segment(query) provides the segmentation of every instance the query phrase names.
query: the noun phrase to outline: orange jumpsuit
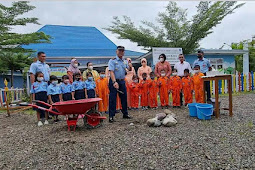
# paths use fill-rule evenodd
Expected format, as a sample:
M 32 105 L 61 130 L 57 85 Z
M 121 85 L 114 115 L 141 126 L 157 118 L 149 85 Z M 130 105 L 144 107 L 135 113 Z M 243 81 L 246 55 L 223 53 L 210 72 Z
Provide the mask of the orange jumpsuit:
M 182 87 L 182 81 L 180 77 L 178 76 L 172 76 L 171 78 L 170 76 L 169 83 L 169 89 L 171 90 L 173 102 L 173 106 L 180 106 L 180 94 Z
M 134 82 L 130 82 L 132 83 L 128 84 L 130 92 L 131 103 L 130 104 L 131 108 L 138 108 L 139 104 L 139 99 L 140 91 L 139 84 Z
M 194 88 L 195 94 L 195 98 L 197 103 L 204 103 L 204 96 L 203 91 L 204 93 L 203 86 L 203 82 L 201 77 L 205 75 L 204 74 L 200 72 L 198 74 L 194 74 L 193 77 Z
M 141 90 L 141 104 L 139 105 L 144 106 L 148 106 L 148 92 L 149 94 L 148 89 L 148 80 L 141 80 L 139 84 L 139 86 Z
M 106 112 L 108 109 L 108 105 L 109 101 L 108 100 L 109 92 L 108 83 L 108 79 L 106 78 L 100 78 L 96 80 L 96 93 L 99 97 L 100 98 L 103 100 L 99 101 L 99 111 L 102 112 Z
M 183 77 L 182 80 L 182 87 L 184 88 L 182 88 L 184 96 L 185 101 L 185 105 L 189 103 L 192 103 L 193 102 L 193 98 L 192 91 L 194 89 L 193 84 L 193 78 L 192 78 L 188 76 L 189 77 Z
M 169 101 L 168 86 L 168 78 L 166 77 L 160 77 L 158 80 L 159 91 L 160 95 L 161 106 L 168 106 Z
M 156 80 L 148 80 L 149 82 L 148 86 L 150 87 L 148 88 L 149 94 L 149 106 L 152 108 L 158 107 L 157 96 L 159 90 L 158 89 L 158 85 Z

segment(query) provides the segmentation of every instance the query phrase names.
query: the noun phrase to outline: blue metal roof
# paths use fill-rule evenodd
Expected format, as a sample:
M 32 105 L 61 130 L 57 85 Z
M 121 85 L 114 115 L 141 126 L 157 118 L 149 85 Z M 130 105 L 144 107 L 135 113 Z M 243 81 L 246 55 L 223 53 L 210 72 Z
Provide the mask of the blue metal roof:
M 77 26 L 71 26 L 49 25 L 45 25 L 40 29 L 36 32 L 43 32 L 48 35 L 52 36 L 51 43 L 46 43 L 36 44 L 24 45 L 21 47 L 28 49 L 32 49 L 36 51 L 44 51 L 48 57 L 54 57 L 77 56 L 116 56 L 116 48 L 117 46 L 95 27 Z M 125 55 L 128 56 L 139 56 L 143 54 L 143 53 L 126 50 Z

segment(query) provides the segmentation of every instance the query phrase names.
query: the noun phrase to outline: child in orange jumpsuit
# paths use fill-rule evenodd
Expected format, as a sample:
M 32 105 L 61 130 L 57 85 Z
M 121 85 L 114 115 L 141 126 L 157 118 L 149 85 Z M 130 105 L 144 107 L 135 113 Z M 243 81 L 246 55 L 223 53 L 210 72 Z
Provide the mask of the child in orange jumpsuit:
M 149 83 L 147 79 L 147 73 L 143 73 L 142 76 L 143 80 L 140 81 L 139 86 L 141 90 L 141 101 L 140 105 L 142 106 L 142 110 L 147 110 L 148 108 L 148 92 L 149 94 L 148 89 L 148 83 Z
M 131 101 L 130 105 L 133 111 L 134 110 L 138 110 L 139 104 L 139 100 L 140 90 L 138 80 L 138 76 L 134 75 L 132 79 L 132 82 L 129 84 L 128 85 L 130 91 L 130 95 Z
M 160 98 L 161 106 L 162 110 L 164 108 L 168 108 L 169 99 L 168 86 L 168 78 L 166 76 L 165 70 L 161 70 L 161 76 L 158 80 L 157 82 L 158 82 L 159 90 Z
M 202 98 L 204 98 L 203 91 L 204 93 L 203 85 L 202 76 L 204 76 L 204 74 L 200 72 L 200 67 L 199 65 L 195 65 L 194 70 L 193 81 L 194 85 L 195 97 L 197 103 L 204 103 L 204 99 Z
M 155 109 L 159 108 L 158 107 L 157 97 L 158 95 L 158 87 L 157 80 L 155 80 L 155 76 L 154 72 L 151 72 L 150 74 L 150 78 L 152 79 L 148 80 L 149 82 L 148 87 L 149 85 L 149 90 L 148 88 L 149 94 L 149 104 L 150 108 Z
M 105 74 L 105 72 L 100 72 L 100 78 L 96 80 L 96 93 L 98 97 L 102 99 L 103 100 L 99 101 L 99 112 L 103 112 L 107 113 L 108 107 L 108 99 L 109 91 L 108 84 L 108 80 Z
M 184 77 L 182 79 L 182 88 L 183 86 L 182 90 L 184 95 L 185 102 L 185 106 L 187 106 L 188 103 L 192 103 L 193 101 L 193 94 L 192 96 L 193 90 L 193 80 L 190 76 L 189 71 L 189 69 L 185 69 L 184 72 Z
M 182 87 L 182 82 L 180 77 L 178 76 L 177 75 L 177 71 L 178 70 L 174 69 L 172 75 L 174 75 L 170 77 L 169 84 L 169 89 L 172 94 L 173 104 L 174 109 L 176 107 L 180 108 L 181 107 L 180 104 L 180 94 Z

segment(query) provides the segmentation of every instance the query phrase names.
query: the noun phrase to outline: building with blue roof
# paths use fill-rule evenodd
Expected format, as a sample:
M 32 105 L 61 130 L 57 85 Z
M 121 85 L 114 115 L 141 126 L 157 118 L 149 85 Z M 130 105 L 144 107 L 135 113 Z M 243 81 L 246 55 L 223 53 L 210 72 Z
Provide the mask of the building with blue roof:
M 109 60 L 110 59 L 116 56 L 116 50 L 117 46 L 101 32 L 95 27 L 81 26 L 72 26 L 50 25 L 45 25 L 40 29 L 36 32 L 43 32 L 46 34 L 51 36 L 51 43 L 32 44 L 21 46 L 27 49 L 32 49 L 37 52 L 42 51 L 46 53 L 47 57 L 46 61 L 51 67 L 60 65 L 64 66 L 68 66 L 70 62 L 71 58 L 77 58 L 80 64 L 79 69 L 85 69 L 88 61 L 92 62 L 96 68 L 106 67 Z M 133 59 L 134 60 L 143 55 L 143 53 L 127 50 L 125 50 L 125 56 Z

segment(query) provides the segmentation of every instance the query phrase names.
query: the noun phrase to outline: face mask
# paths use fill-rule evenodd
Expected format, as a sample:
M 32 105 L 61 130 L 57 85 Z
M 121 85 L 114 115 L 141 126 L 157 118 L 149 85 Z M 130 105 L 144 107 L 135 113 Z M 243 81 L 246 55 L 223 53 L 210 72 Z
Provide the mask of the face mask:
M 185 77 L 189 76 L 187 75 L 189 74 L 184 74 Z
M 162 73 L 161 76 L 163 77 L 167 74 L 164 73 Z
M 40 82 L 44 80 L 44 78 L 42 77 L 37 77 L 37 80 Z
M 76 68 L 78 67 L 78 64 L 76 64 L 72 65 Z
M 160 62 L 164 62 L 164 58 L 160 58 Z
M 65 84 L 66 82 L 66 84 L 70 82 L 69 79 L 65 79 L 64 82 Z
M 151 77 L 151 78 L 153 81 L 155 77 Z
M 199 55 L 196 57 L 201 58 L 203 57 Z
M 58 83 L 58 81 L 52 81 L 53 86 L 54 85 L 57 85 Z
M 138 80 L 134 80 L 135 83 L 138 83 Z
M 88 80 L 91 81 L 93 80 L 93 77 L 88 77 Z
M 102 78 L 105 78 L 105 74 L 100 74 L 101 79 Z
M 174 77 L 175 75 L 176 77 L 177 73 L 173 73 L 172 73 Z
M 93 66 L 88 66 L 89 71 L 90 70 L 93 70 Z
M 198 73 L 200 71 L 198 70 L 194 70 L 194 73 Z
M 146 63 L 142 63 L 142 66 L 146 66 Z
M 76 78 L 77 81 L 81 80 L 79 79 L 81 78 Z
M 143 78 L 144 82 L 147 78 Z

